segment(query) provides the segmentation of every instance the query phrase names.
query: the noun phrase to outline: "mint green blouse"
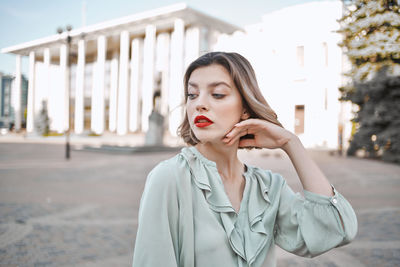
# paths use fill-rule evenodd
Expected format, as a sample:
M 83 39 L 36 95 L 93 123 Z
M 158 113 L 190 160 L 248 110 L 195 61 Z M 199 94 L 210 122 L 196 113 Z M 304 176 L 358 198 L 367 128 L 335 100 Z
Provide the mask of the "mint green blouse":
M 334 197 L 320 195 L 304 190 L 304 199 L 299 193 L 295 194 L 280 174 L 249 165 L 244 175 L 246 183 L 239 213 L 235 212 L 226 193 L 215 162 L 208 160 L 194 147 L 186 147 L 176 156 L 160 163 L 149 173 L 140 204 L 138 226 L 132 267 L 193 267 L 250 266 L 276 266 L 274 251 L 275 244 L 288 251 L 301 256 L 308 257 L 316 256 L 333 248 L 347 244 L 355 237 L 357 230 L 357 218 L 350 204 L 334 187 Z M 344 223 L 342 228 L 340 217 Z

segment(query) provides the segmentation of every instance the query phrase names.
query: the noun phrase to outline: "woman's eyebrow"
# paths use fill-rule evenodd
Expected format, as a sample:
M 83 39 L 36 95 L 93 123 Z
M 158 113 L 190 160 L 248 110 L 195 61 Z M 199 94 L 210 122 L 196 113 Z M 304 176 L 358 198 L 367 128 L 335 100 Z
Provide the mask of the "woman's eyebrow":
M 220 82 L 214 82 L 208 85 L 208 87 L 216 87 L 220 85 L 224 85 L 228 87 L 229 88 L 231 88 L 231 86 L 227 83 L 223 81 L 218 81 Z
M 188 86 L 189 85 L 195 88 L 198 88 L 198 85 L 197 84 L 192 82 L 188 82 Z
M 224 85 L 228 87 L 229 88 L 231 88 L 231 86 L 227 83 L 223 81 L 217 81 L 219 82 L 215 82 L 208 84 L 209 89 L 210 88 L 213 88 L 218 86 L 220 85 Z M 195 88 L 198 88 L 198 85 L 197 84 L 192 82 L 188 82 L 188 86 L 189 85 Z

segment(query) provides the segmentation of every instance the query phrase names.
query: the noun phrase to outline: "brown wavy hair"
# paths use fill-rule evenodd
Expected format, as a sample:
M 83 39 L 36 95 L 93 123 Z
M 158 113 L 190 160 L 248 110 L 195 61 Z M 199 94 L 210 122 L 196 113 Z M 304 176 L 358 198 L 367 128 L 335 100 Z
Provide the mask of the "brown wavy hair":
M 283 127 L 281 123 L 278 121 L 276 113 L 270 107 L 260 91 L 253 68 L 247 59 L 237 53 L 219 52 L 210 52 L 198 58 L 189 65 L 184 76 L 184 85 L 185 105 L 188 97 L 188 82 L 192 72 L 198 68 L 216 64 L 220 65 L 226 69 L 230 75 L 241 96 L 243 105 L 249 114 L 251 118 L 256 118 L 266 120 L 281 127 Z M 178 128 L 177 133 L 184 141 L 186 143 L 190 145 L 195 145 L 200 142 L 195 136 L 190 126 L 187 116 L 187 112 L 185 109 L 185 115 L 182 123 Z M 251 135 L 240 137 L 243 138 L 251 138 Z

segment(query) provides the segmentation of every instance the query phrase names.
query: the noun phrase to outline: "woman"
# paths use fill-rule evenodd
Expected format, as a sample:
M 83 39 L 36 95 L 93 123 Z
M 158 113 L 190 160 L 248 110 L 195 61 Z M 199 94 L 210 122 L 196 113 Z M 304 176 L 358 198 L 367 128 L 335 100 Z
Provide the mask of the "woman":
M 188 145 L 176 156 L 157 165 L 149 174 L 141 201 L 138 226 L 133 263 L 133 267 L 158 266 L 202 267 L 207 266 L 275 266 L 274 245 L 301 256 L 312 257 L 349 242 L 355 237 L 357 230 L 357 219 L 351 206 L 343 196 L 337 192 L 307 153 L 297 136 L 283 128 L 276 116 L 263 97 L 258 87 L 253 69 L 245 58 L 236 53 L 213 52 L 201 56 L 188 67 L 184 79 L 186 114 L 178 133 Z M 304 189 L 304 198 L 292 191 L 282 177 L 277 173 L 244 164 L 237 157 L 237 149 L 254 147 L 274 149 L 279 147 L 288 154 L 296 170 Z

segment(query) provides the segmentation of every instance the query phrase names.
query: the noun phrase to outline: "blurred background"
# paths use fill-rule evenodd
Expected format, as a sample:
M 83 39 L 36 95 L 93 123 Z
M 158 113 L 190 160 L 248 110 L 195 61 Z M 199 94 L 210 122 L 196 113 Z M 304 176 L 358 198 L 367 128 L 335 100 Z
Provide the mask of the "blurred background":
M 400 266 L 400 200 L 398 195 L 400 174 L 400 28 L 399 0 L 311 1 L 307 0 L 275 1 L 108 1 L 4 1 L 0 3 L 0 167 L 0 266 L 130 266 L 137 225 L 137 210 L 147 174 L 158 162 L 176 154 L 184 144 L 177 136 L 176 131 L 184 115 L 183 74 L 187 66 L 196 58 L 210 51 L 238 52 L 248 59 L 255 70 L 261 91 L 285 128 L 296 134 L 331 181 L 354 205 L 359 219 L 360 229 L 358 239 L 347 247 L 326 254 L 314 260 L 299 259 L 278 250 L 278 266 Z M 288 157 L 281 151 L 263 150 L 239 153 L 242 161 L 282 173 L 297 192 L 302 189 Z

